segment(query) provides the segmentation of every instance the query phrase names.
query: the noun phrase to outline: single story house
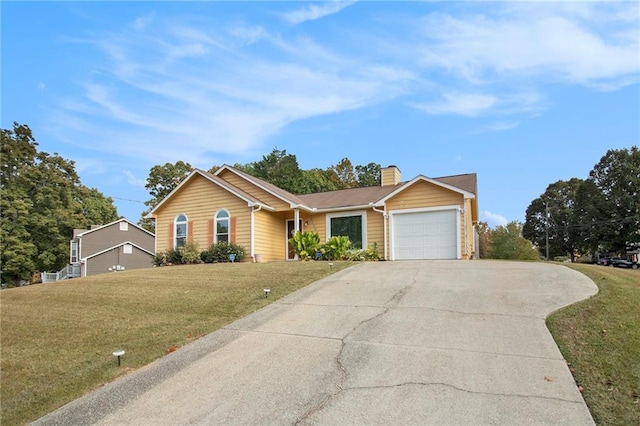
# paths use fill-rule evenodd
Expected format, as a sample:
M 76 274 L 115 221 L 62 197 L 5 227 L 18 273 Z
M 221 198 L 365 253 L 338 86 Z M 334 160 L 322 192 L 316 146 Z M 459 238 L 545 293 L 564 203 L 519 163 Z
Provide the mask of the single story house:
M 110 272 L 152 267 L 155 247 L 155 235 L 141 227 L 123 218 L 108 224 L 92 226 L 90 230 L 80 229 L 75 229 L 70 244 L 70 265 L 76 276 L 87 276 Z
M 429 178 L 421 175 L 402 183 L 400 170 L 394 165 L 382 169 L 381 186 L 357 188 L 301 195 L 295 195 L 225 164 L 213 174 L 195 168 L 177 187 L 152 209 L 148 217 L 156 219 L 156 252 L 179 247 L 189 240 L 196 241 L 202 250 L 219 241 L 231 241 L 245 248 L 247 255 L 244 260 L 256 261 L 292 260 L 296 258 L 288 239 L 298 231 L 313 231 L 319 233 L 322 243 L 335 235 L 347 235 L 355 246 L 365 248 L 376 242 L 386 260 L 423 259 L 469 259 L 476 256 L 478 244 L 474 224 L 478 222 L 477 182 L 476 173 L 436 178 Z

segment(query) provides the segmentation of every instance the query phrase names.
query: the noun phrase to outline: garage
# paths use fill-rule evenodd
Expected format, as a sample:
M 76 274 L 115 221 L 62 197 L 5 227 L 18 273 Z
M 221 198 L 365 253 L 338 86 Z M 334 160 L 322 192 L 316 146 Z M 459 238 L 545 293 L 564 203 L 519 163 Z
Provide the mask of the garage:
M 392 232 L 393 260 L 426 259 L 459 259 L 458 214 L 458 209 L 445 210 L 398 213 L 392 214 Z

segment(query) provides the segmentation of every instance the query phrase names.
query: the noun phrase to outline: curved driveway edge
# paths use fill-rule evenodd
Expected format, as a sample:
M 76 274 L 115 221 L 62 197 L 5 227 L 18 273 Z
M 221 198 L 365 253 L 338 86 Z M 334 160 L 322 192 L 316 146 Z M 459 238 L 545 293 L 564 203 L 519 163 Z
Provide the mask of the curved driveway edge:
M 398 261 L 360 264 L 319 281 L 185 347 L 38 420 L 36 424 L 476 424 L 594 424 L 588 410 L 564 360 L 544 323 L 552 311 L 595 295 L 598 287 L 581 273 L 553 264 L 491 261 Z

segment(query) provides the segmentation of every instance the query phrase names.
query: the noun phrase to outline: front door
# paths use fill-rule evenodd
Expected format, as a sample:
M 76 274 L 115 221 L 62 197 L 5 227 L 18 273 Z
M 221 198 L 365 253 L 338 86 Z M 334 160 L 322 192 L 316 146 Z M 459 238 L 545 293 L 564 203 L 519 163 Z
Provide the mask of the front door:
M 287 222 L 287 260 L 291 260 L 295 259 L 295 252 L 293 247 L 288 240 L 294 236 L 295 233 L 294 220 L 290 218 Z M 302 220 L 299 220 L 299 224 L 298 228 L 301 232 L 302 228 Z

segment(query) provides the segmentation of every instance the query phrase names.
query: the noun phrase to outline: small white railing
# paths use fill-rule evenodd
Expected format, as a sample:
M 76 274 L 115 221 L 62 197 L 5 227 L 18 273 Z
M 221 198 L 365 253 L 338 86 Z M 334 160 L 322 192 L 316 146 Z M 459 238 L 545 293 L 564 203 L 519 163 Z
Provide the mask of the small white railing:
M 41 274 L 42 282 L 45 283 L 58 281 L 66 279 L 80 277 L 80 264 L 73 265 L 69 264 L 63 268 L 59 271 L 54 273 L 44 272 Z

